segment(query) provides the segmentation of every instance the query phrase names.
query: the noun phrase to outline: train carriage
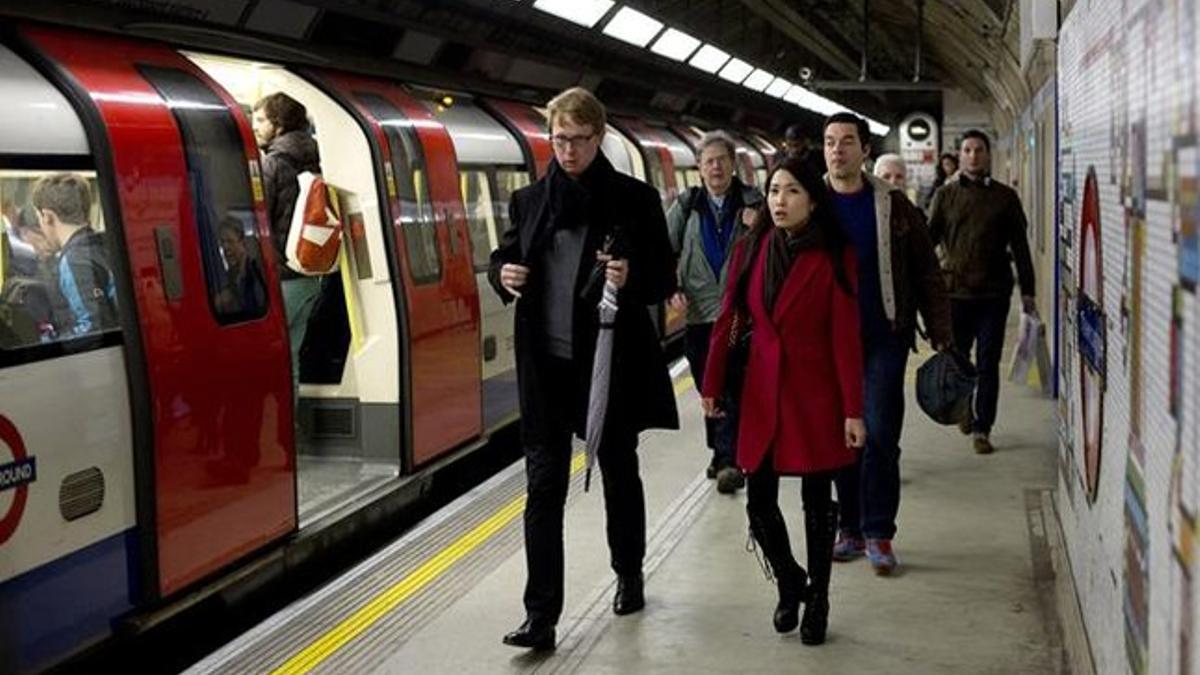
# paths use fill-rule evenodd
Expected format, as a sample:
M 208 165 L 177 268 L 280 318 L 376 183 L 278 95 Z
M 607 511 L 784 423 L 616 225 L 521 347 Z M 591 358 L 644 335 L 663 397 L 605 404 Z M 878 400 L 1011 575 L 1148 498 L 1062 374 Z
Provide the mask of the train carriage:
M 543 175 L 552 155 L 543 115 L 527 103 L 431 90 L 324 67 L 298 66 L 172 47 L 148 40 L 26 23 L 9 32 L 0 45 L 0 77 L 8 97 L 0 133 L 0 442 L 13 455 L 0 496 L 0 615 L 11 628 L 0 639 L 0 670 L 22 672 L 51 666 L 111 636 L 119 625 L 135 631 L 247 580 L 278 578 L 428 495 L 436 471 L 471 455 L 517 415 L 510 314 L 485 284 L 485 262 L 506 224 L 510 193 Z M 256 100 L 279 90 L 303 103 L 345 233 L 338 268 L 320 280 L 326 307 L 320 338 L 307 339 L 293 365 L 278 262 L 268 226 L 261 163 L 248 117 Z M 58 325 L 66 307 L 46 321 L 29 298 L 56 295 L 53 258 L 30 243 L 41 230 L 32 195 L 43 178 L 56 177 L 89 193 L 86 215 L 101 280 L 89 288 L 110 311 L 107 319 Z M 666 198 L 695 180 L 693 156 L 674 133 L 633 120 L 609 126 L 603 148 L 619 171 L 653 182 Z M 228 294 L 232 269 L 254 268 L 245 298 L 231 304 Z

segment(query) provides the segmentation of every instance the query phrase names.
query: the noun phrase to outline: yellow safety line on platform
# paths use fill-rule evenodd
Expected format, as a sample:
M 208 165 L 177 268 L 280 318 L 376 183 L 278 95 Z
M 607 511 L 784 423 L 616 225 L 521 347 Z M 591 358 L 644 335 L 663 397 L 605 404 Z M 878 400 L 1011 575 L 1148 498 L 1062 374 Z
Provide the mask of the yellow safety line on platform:
M 483 544 L 493 535 L 521 515 L 525 507 L 526 497 L 524 493 L 506 504 L 494 514 L 445 548 L 397 583 L 385 590 L 314 642 L 273 671 L 271 675 L 294 675 L 311 671 L 338 650 L 367 630 L 389 612 L 436 579 L 455 563 Z M 571 471 L 572 476 L 583 469 L 585 459 L 583 453 L 578 453 L 572 458 Z
M 439 577 L 454 564 L 485 543 L 488 539 L 522 514 L 527 496 L 523 494 L 509 502 L 487 519 L 443 549 L 401 580 L 377 595 L 363 606 L 312 643 L 272 671 L 270 675 L 297 675 L 310 672 L 344 646 L 366 631 L 389 612 Z M 585 455 L 581 452 L 573 456 L 570 471 L 572 477 L 584 469 Z M 690 374 L 682 377 L 675 383 L 674 389 L 677 396 L 694 383 Z

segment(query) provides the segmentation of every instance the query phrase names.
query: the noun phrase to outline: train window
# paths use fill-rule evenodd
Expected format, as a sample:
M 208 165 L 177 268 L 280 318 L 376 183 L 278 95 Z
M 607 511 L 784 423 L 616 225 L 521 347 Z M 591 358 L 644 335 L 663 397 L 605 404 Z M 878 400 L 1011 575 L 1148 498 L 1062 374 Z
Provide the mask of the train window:
M 656 150 L 652 148 L 645 154 L 648 177 L 650 184 L 658 190 L 660 194 L 660 198 L 665 208 L 669 207 L 670 199 L 669 189 L 666 182 L 666 176 L 663 168 L 662 161 Z
M 686 172 L 681 169 L 677 169 L 675 173 L 677 191 L 683 192 L 688 186 Z
M 766 182 L 767 172 L 765 168 L 760 168 L 755 170 L 755 174 L 757 181 L 757 186 L 764 186 Z
M 99 202 L 95 172 L 9 169 L 0 168 L 0 364 L 24 362 L 62 353 L 62 349 L 51 349 L 41 356 L 26 349 L 109 333 L 118 335 L 119 323 L 115 278 Z M 69 351 L 80 351 L 120 341 L 91 339 L 69 346 Z M 9 352 L 27 352 L 22 356 Z
M 684 184 L 690 187 L 697 187 L 703 185 L 703 179 L 698 169 L 690 169 L 686 171 Z
M 198 78 L 181 70 L 143 65 L 138 70 L 166 101 L 177 123 L 184 145 L 192 204 L 211 311 L 220 324 L 231 324 L 265 316 L 268 302 L 256 224 L 248 163 L 242 137 L 234 117 L 222 99 Z
M 495 199 L 497 218 L 496 242 L 498 242 L 500 234 L 507 230 L 510 224 L 509 207 L 513 192 L 530 184 L 530 175 L 526 170 L 510 169 L 497 169 L 495 173 L 496 181 Z
M 377 94 L 359 92 L 355 96 L 379 123 L 388 140 L 395 185 L 401 209 L 399 217 L 405 241 L 409 263 L 414 283 L 422 284 L 435 282 L 441 278 L 442 270 L 437 243 L 436 224 L 432 216 L 423 153 L 412 121 L 390 102 Z
M 492 246 L 490 233 L 495 231 L 495 209 L 486 171 L 476 169 L 464 171 L 460 175 L 460 185 L 466 212 L 471 241 L 475 272 L 482 272 L 488 268 Z

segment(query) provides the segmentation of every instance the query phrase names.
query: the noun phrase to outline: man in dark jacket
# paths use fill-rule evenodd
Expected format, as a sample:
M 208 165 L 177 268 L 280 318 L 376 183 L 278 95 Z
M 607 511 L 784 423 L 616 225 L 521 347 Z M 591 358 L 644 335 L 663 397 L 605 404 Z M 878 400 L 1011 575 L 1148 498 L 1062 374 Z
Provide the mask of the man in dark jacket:
M 902 192 L 863 171 L 863 164 L 869 150 L 869 127 L 864 120 L 850 113 L 836 113 L 826 121 L 824 137 L 828 184 L 840 224 L 854 247 L 858 259 L 860 320 L 864 351 L 866 445 L 857 463 L 841 473 L 837 480 L 842 526 L 834 551 L 835 560 L 847 561 L 866 554 L 878 575 L 890 574 L 898 564 L 892 547 L 900 496 L 899 460 L 905 398 L 903 391 L 908 353 L 914 346 L 918 309 L 935 350 L 951 345 L 949 306 L 938 263 L 921 214 Z
M 624 615 L 644 607 L 641 568 L 645 545 L 645 507 L 636 451 L 639 431 L 649 428 L 679 428 L 675 399 L 665 361 L 646 307 L 665 301 L 676 289 L 672 258 L 658 195 L 651 187 L 616 172 L 599 150 L 607 119 L 603 105 L 585 90 L 573 87 L 547 104 L 555 157 L 545 178 L 512 194 L 509 226 L 491 257 L 488 279 L 505 304 L 517 300 L 515 327 L 522 442 L 525 449 L 528 497 L 524 517 L 528 577 L 524 595 L 526 621 L 502 640 L 508 645 L 541 649 L 554 647 L 556 623 L 563 608 L 563 517 L 570 475 L 572 433 L 583 438 L 598 325 L 597 306 L 605 277 L 620 289 L 613 337 L 612 370 L 607 415 L 598 456 L 602 474 L 611 565 L 619 578 L 613 611 Z
M 979 379 L 970 416 L 962 421 L 961 428 L 964 433 L 974 433 L 973 445 L 977 453 L 988 454 L 994 451 L 989 435 L 996 418 L 999 389 L 999 368 L 1014 281 L 1012 268 L 1015 261 L 1025 313 L 1037 316 L 1034 271 L 1026 233 L 1027 222 L 1016 191 L 990 178 L 990 140 L 982 131 L 970 130 L 964 134 L 960 149 L 961 173 L 936 191 L 931 208 L 930 227 L 934 243 L 942 246 L 945 274 L 952 300 L 953 329 L 957 349 L 968 355 L 974 345 Z
M 300 363 L 300 349 L 304 342 L 309 320 L 321 290 L 321 278 L 301 276 L 287 266 L 286 244 L 299 191 L 298 174 L 307 171 L 320 174 L 321 170 L 317 144 L 309 132 L 309 124 L 305 107 L 287 94 L 277 92 L 261 98 L 253 107 L 252 126 L 257 142 L 263 153 L 261 159 L 265 197 L 278 269 L 281 280 L 290 340 L 294 386 L 299 383 Z

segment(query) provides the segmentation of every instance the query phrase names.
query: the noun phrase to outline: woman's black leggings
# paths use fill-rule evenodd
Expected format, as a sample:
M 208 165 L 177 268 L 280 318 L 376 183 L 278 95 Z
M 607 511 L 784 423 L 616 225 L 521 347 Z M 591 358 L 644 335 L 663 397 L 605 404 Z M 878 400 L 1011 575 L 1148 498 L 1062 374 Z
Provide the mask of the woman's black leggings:
M 758 471 L 748 477 L 747 492 L 747 511 L 762 513 L 778 506 L 779 475 L 773 470 L 771 457 L 767 456 Z M 806 511 L 816 510 L 822 514 L 829 509 L 832 499 L 832 483 L 836 472 L 831 471 L 811 474 L 803 476 L 801 490 L 803 506 Z

